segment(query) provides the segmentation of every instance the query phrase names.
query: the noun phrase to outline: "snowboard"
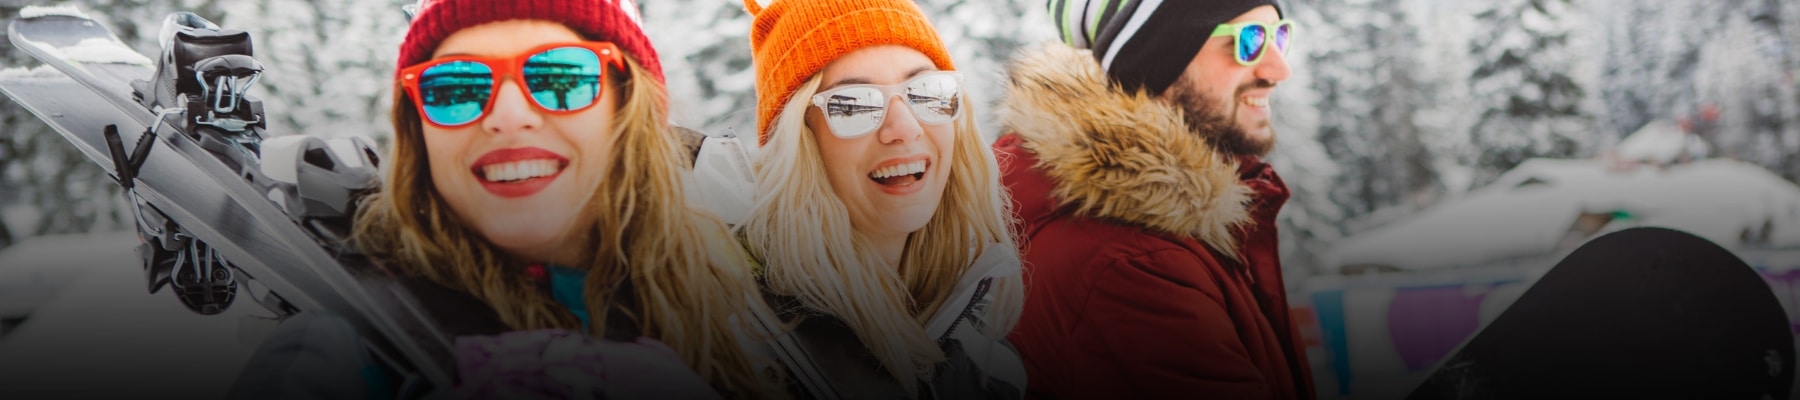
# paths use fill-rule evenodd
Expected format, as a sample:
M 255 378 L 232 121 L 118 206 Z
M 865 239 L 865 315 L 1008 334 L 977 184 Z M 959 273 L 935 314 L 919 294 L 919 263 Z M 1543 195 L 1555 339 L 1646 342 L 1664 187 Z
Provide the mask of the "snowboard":
M 1763 278 L 1739 258 L 1714 243 L 1683 232 L 1659 228 L 1633 228 L 1601 236 L 1578 248 L 1546 273 L 1517 300 L 1440 365 L 1407 399 L 1657 398 L 1787 399 L 1793 386 L 1795 354 L 1794 336 L 1783 308 Z
M 375 155 L 366 143 L 330 142 L 300 135 L 263 139 L 261 103 L 243 94 L 260 74 L 260 65 L 246 54 L 205 58 L 189 73 L 219 71 L 221 80 L 185 101 L 150 109 L 147 90 L 159 64 L 132 50 L 102 25 L 72 9 L 30 7 L 8 25 L 11 43 L 48 67 L 0 74 L 0 90 L 51 126 L 92 161 L 111 171 L 133 204 L 152 292 L 165 285 L 175 286 L 184 304 L 200 314 L 217 313 L 241 291 L 281 317 L 303 312 L 329 313 L 351 322 L 380 361 L 398 371 L 403 394 L 449 387 L 455 379 L 451 339 L 444 328 L 446 313 L 431 306 L 431 294 L 419 295 L 420 282 L 390 275 L 343 244 L 355 190 L 372 188 Z M 264 166 L 264 159 L 281 159 Z

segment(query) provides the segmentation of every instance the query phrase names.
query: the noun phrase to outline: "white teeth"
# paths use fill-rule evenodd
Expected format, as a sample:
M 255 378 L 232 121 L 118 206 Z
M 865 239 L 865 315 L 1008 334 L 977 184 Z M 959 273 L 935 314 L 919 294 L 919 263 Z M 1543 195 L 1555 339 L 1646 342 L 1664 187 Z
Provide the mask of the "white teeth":
M 1269 99 L 1266 97 L 1254 97 L 1252 98 L 1245 98 L 1245 102 L 1250 105 L 1255 107 L 1262 108 L 1269 108 Z
M 917 161 L 913 162 L 881 168 L 869 174 L 870 178 L 881 179 L 924 172 L 925 165 L 925 161 Z
M 560 166 L 559 161 L 540 159 L 538 160 L 528 160 L 488 165 L 483 168 L 483 172 L 487 180 L 497 182 L 505 182 L 529 179 L 551 175 L 556 173 Z

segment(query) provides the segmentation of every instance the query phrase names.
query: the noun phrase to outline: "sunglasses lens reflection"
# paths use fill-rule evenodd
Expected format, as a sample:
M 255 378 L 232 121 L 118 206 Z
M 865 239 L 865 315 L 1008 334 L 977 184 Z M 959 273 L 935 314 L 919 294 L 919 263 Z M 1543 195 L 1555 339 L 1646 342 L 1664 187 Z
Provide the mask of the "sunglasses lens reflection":
M 583 109 L 593 104 L 600 94 L 602 67 L 598 55 L 586 48 L 574 47 L 564 47 L 544 51 L 528 58 L 523 68 L 523 74 L 533 100 L 546 111 L 567 111 Z
M 879 128 L 888 113 L 888 91 L 895 88 L 867 85 L 857 85 L 830 90 L 820 94 L 828 125 L 835 136 L 847 139 L 863 136 Z M 913 78 L 904 83 L 904 101 L 915 119 L 921 124 L 938 125 L 949 123 L 960 114 L 960 84 L 955 75 L 946 73 L 932 73 Z
M 1283 54 L 1287 54 L 1289 43 L 1290 33 L 1292 28 L 1292 24 L 1282 24 L 1276 28 L 1274 39 L 1274 44 L 1277 50 Z
M 868 87 L 849 87 L 829 92 L 825 104 L 825 113 L 829 127 L 834 135 L 845 138 L 858 137 L 873 130 L 880 125 L 886 114 L 885 102 L 879 89 Z
M 931 75 L 915 79 L 908 84 L 907 98 L 915 115 L 921 122 L 936 125 L 948 123 L 958 114 L 960 106 L 957 95 L 959 91 L 958 81 L 952 76 L 946 75 Z
M 1261 58 L 1266 34 L 1266 27 L 1257 24 L 1245 25 L 1240 32 L 1237 43 L 1238 47 L 1237 52 L 1242 62 L 1253 62 Z
M 460 125 L 472 122 L 480 117 L 493 88 L 493 70 L 483 63 L 460 61 L 453 61 L 433 66 L 423 71 L 419 80 L 418 88 L 425 117 L 440 125 Z

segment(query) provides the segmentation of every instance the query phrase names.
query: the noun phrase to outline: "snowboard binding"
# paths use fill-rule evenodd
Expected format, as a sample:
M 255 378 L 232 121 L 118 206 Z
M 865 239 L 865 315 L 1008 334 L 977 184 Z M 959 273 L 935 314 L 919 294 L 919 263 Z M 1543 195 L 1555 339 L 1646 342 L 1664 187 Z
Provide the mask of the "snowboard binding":
M 216 250 L 183 231 L 158 209 L 133 195 L 140 243 L 136 250 L 143 259 L 149 293 L 153 294 L 168 286 L 174 286 L 176 296 L 183 306 L 196 314 L 211 315 L 220 313 L 229 308 L 236 296 L 239 284 L 232 266 L 218 254 Z
M 19 49 L 63 75 L 0 76 L 0 91 L 30 110 L 111 174 L 124 191 L 138 232 L 148 292 L 158 293 L 168 286 L 183 305 L 198 314 L 219 314 L 242 296 L 273 312 L 276 321 L 309 314 L 340 317 L 352 325 L 377 360 L 390 367 L 404 399 L 455 384 L 452 339 L 455 335 L 504 331 L 505 325 L 478 300 L 420 277 L 396 274 L 346 243 L 359 200 L 377 186 L 375 151 L 368 141 L 357 138 L 324 139 L 305 135 L 269 135 L 262 103 L 247 93 L 265 70 L 253 57 L 248 36 L 222 28 L 190 13 L 177 13 L 167 19 L 158 52 L 143 57 L 99 22 L 73 7 L 28 7 L 9 23 L 5 37 Z
M 263 65 L 253 57 L 253 48 L 250 35 L 243 31 L 223 28 L 193 13 L 177 11 L 165 20 L 160 39 L 163 50 L 150 80 L 133 82 L 134 96 L 139 103 L 162 116 L 181 115 L 180 122 L 170 124 L 182 127 L 187 134 L 235 170 L 243 172 L 255 165 L 265 125 L 262 102 L 246 94 L 261 76 Z
M 255 164 L 263 124 L 261 103 L 243 94 L 257 81 L 264 67 L 249 55 L 251 50 L 248 33 L 224 29 L 192 13 L 178 12 L 166 18 L 160 40 L 164 50 L 151 80 L 132 82 L 134 98 L 165 121 L 180 115 L 184 132 L 236 171 Z M 155 293 L 165 286 L 173 286 L 177 298 L 189 310 L 206 316 L 226 311 L 234 301 L 239 286 L 234 268 L 217 250 L 185 232 L 156 207 L 142 200 L 134 190 L 134 179 L 149 153 L 161 124 L 151 124 L 127 156 L 116 127 L 109 125 L 104 133 L 114 164 L 113 176 L 133 200 L 140 240 L 139 253 L 144 259 L 149 292 Z
M 142 198 L 135 190 L 135 177 L 152 147 L 156 133 L 154 129 L 141 136 L 130 154 L 126 153 L 116 125 L 108 125 L 103 133 L 114 164 L 112 175 L 134 204 L 132 208 L 140 241 L 138 252 L 144 260 L 148 291 L 153 294 L 165 286 L 174 285 L 179 300 L 189 310 L 202 315 L 213 315 L 225 311 L 235 299 L 238 286 L 232 266 L 213 249 L 185 232 L 162 211 Z
M 155 293 L 165 286 L 173 287 L 182 304 L 196 313 L 211 315 L 227 310 L 239 290 L 238 268 L 220 256 L 217 250 L 184 231 L 161 211 L 133 193 L 134 180 L 164 123 L 176 128 L 281 207 L 284 212 L 316 240 L 339 254 L 352 252 L 346 244 L 357 200 L 376 189 L 378 158 L 371 144 L 359 138 L 325 140 L 303 135 L 284 136 L 265 143 L 263 131 L 266 127 L 262 103 L 246 93 L 260 78 L 265 67 L 252 56 L 250 36 L 243 31 L 224 29 L 190 12 L 176 12 L 166 19 L 161 40 L 164 49 L 151 79 L 132 82 L 134 100 L 153 111 L 160 123 L 151 124 L 128 154 L 114 125 L 103 132 L 114 163 L 114 177 L 133 199 L 150 293 Z M 280 316 L 292 315 L 295 308 L 275 293 L 267 292 L 255 300 Z
M 265 116 L 262 102 L 247 94 L 264 72 L 264 65 L 254 58 L 250 34 L 243 31 L 223 28 L 190 12 L 177 12 L 166 18 L 162 36 L 163 52 L 152 81 L 143 84 L 138 99 L 153 110 L 168 110 L 167 105 L 179 106 L 186 133 L 283 208 L 292 221 L 302 226 L 317 240 L 343 251 L 357 199 L 376 189 L 378 156 L 371 143 L 360 138 L 321 139 L 304 135 L 282 136 L 265 143 Z
M 262 173 L 273 183 L 269 188 L 270 198 L 283 208 L 292 221 L 301 226 L 318 242 L 329 245 L 337 254 L 356 253 L 347 243 L 358 202 L 363 196 L 378 190 L 378 169 L 379 157 L 372 144 L 360 137 L 349 137 L 326 140 L 304 134 L 272 138 L 264 142 L 262 148 Z

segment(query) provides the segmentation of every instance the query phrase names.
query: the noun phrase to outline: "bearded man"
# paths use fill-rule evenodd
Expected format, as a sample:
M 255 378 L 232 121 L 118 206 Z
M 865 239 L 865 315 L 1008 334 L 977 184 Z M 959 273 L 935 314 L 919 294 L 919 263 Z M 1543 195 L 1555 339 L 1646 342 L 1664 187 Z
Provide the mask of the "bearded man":
M 1029 398 L 1169 398 L 1310 399 L 1314 397 L 1307 358 L 1289 312 L 1278 255 L 1275 216 L 1289 195 L 1284 182 L 1262 159 L 1274 145 L 1269 103 L 1273 88 L 1291 74 L 1285 56 L 1292 27 L 1271 0 L 1053 0 L 1049 3 L 1065 42 L 1026 50 L 1013 62 L 1001 116 L 1008 130 L 994 145 L 1016 209 L 1027 269 L 1028 297 L 1022 319 L 1010 337 L 1027 365 Z

